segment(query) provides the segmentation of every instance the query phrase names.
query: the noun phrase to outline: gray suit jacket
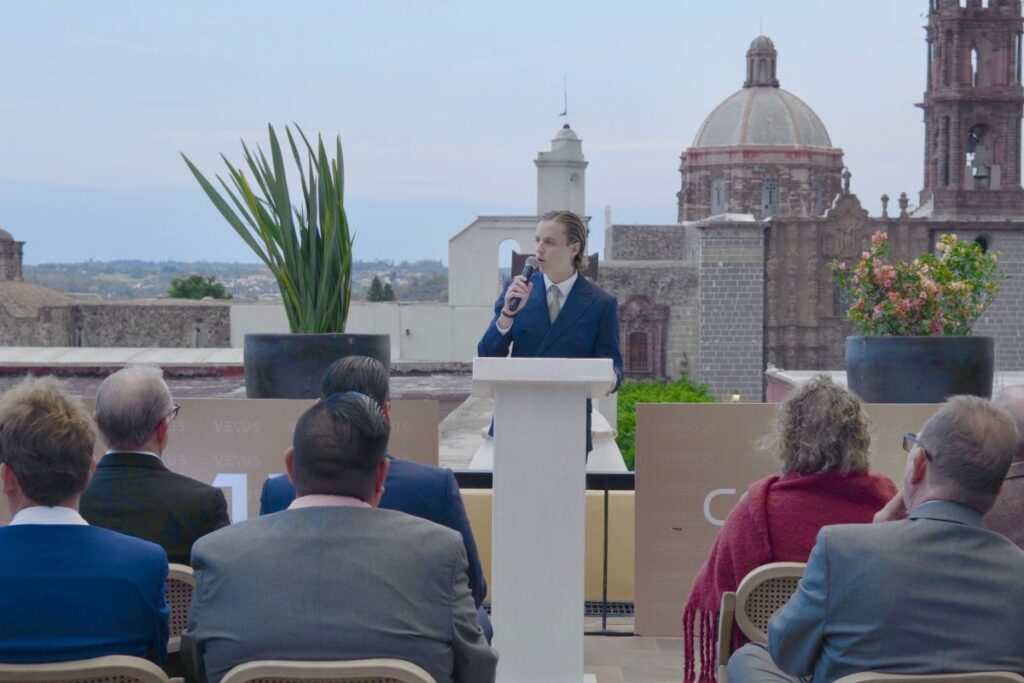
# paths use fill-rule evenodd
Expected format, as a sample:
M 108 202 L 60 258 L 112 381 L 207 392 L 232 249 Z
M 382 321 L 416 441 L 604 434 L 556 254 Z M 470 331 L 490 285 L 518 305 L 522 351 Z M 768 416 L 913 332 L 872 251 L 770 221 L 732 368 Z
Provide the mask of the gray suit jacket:
M 1024 673 L 1024 587 L 1024 552 L 1002 536 L 983 528 L 981 515 L 974 509 L 951 502 L 931 501 L 918 506 L 906 520 L 876 524 L 830 526 L 822 529 L 809 558 L 807 569 L 793 598 L 769 621 L 769 651 L 781 670 L 796 676 L 814 675 L 814 683 L 825 683 L 858 671 L 918 674 L 1002 670 Z
M 474 601 L 468 585 L 466 554 L 460 534 L 433 523 L 390 510 L 344 507 L 316 507 L 284 511 L 235 524 L 200 539 L 193 548 L 192 563 L 197 581 L 182 647 L 183 662 L 196 679 L 218 682 L 235 664 L 261 659 L 321 660 L 390 657 L 408 660 L 424 668 L 440 683 L 455 681 L 486 683 L 494 681 L 497 655 L 487 644 L 477 623 Z

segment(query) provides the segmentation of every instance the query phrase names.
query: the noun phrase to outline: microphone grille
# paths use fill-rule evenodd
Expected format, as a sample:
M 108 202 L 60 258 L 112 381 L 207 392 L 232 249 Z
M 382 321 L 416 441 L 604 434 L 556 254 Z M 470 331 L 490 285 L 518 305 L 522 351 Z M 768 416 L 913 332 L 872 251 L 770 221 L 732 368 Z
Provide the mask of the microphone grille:
M 530 256 L 526 259 L 525 264 L 536 270 L 539 269 L 539 263 L 535 256 Z

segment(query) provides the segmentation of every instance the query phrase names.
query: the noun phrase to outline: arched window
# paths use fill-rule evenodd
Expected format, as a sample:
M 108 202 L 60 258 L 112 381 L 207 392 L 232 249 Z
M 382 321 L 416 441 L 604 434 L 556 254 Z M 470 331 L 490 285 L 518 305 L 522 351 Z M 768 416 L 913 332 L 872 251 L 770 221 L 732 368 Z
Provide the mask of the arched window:
M 648 337 L 645 332 L 635 331 L 630 334 L 628 343 L 629 355 L 629 373 L 645 373 L 650 372 L 648 346 Z
M 979 84 L 979 52 L 977 47 L 972 47 L 970 52 L 971 66 L 971 79 L 970 83 L 972 87 L 977 87 Z

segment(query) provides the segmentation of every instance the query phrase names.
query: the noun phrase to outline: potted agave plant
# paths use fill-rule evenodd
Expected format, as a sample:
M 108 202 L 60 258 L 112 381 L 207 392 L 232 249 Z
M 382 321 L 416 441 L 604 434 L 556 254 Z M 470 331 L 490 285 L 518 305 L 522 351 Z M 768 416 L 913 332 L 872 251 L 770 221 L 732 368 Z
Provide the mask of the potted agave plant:
M 390 366 L 390 335 L 356 335 L 344 333 L 350 304 L 353 238 L 344 209 L 344 168 L 340 135 L 336 140 L 334 159 L 329 156 L 320 135 L 315 150 L 297 125 L 301 148 L 289 128 L 284 128 L 301 187 L 301 204 L 292 205 L 283 151 L 273 127 L 269 125 L 270 160 L 258 146 L 253 154 L 243 141 L 245 168 L 236 168 L 222 154 L 230 184 L 217 175 L 223 195 L 183 153 L 185 163 L 223 217 L 270 270 L 278 284 L 292 334 L 249 334 L 245 336 L 244 354 L 246 395 L 251 398 L 304 398 L 317 396 L 324 369 L 341 356 L 357 354 L 371 356 Z
M 956 393 L 990 397 L 992 390 L 994 367 L 994 341 L 991 337 L 971 336 L 971 328 L 999 292 L 998 252 L 985 253 L 977 243 L 959 241 L 955 234 L 943 234 L 938 239 L 936 253 L 926 253 L 909 262 L 892 260 L 892 246 L 885 231 L 873 234 L 870 247 L 854 265 L 835 261 L 830 264 L 833 280 L 844 289 L 851 300 L 847 318 L 858 325 L 863 335 L 846 338 L 846 363 L 848 387 L 869 403 L 937 403 Z

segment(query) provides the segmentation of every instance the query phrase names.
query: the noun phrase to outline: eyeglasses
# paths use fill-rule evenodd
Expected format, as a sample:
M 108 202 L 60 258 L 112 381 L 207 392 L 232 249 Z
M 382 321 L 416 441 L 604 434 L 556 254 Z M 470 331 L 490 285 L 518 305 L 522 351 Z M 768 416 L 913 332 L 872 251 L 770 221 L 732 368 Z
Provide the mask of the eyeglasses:
M 180 412 L 181 406 L 177 404 L 172 404 L 173 406 L 172 410 L 168 413 L 166 417 L 170 420 L 175 420 Z
M 917 434 L 913 433 L 906 433 L 903 435 L 902 448 L 908 453 L 913 450 L 914 446 L 919 447 L 930 462 L 931 456 L 921 441 L 917 438 Z

